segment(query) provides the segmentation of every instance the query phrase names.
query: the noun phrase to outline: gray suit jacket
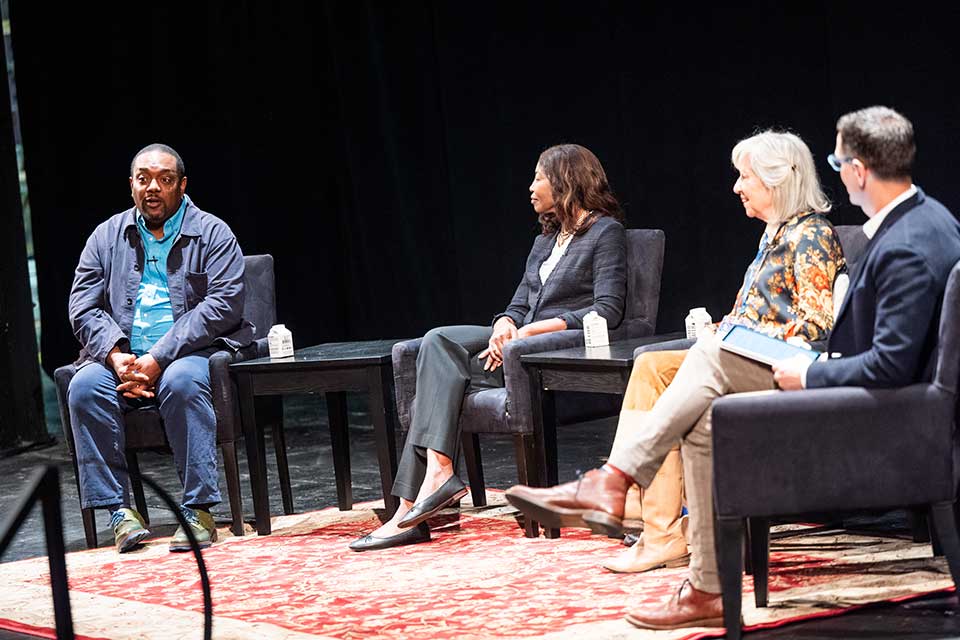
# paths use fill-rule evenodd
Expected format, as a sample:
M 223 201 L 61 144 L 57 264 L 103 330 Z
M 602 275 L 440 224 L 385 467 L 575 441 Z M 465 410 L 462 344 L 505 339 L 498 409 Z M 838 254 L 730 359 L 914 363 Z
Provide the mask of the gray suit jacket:
M 624 226 L 611 218 L 605 216 L 600 218 L 583 234 L 572 238 L 566 251 L 544 284 L 540 281 L 539 270 L 555 245 L 557 234 L 537 237 L 529 254 L 524 275 L 507 309 L 494 318 L 494 322 L 504 316 L 510 317 L 518 327 L 543 319 L 560 318 L 566 322 L 568 329 L 583 329 L 583 316 L 593 309 L 607 320 L 609 330 L 616 328 L 623 318 L 626 289 L 626 248 Z

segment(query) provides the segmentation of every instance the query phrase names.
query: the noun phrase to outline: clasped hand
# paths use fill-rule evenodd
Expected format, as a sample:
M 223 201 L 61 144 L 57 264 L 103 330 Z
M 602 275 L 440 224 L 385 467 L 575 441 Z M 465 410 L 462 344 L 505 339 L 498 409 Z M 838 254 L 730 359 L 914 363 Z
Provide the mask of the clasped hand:
M 151 354 L 145 354 L 138 358 L 132 354 L 117 352 L 110 355 L 111 364 L 121 382 L 115 389 L 121 391 L 126 398 L 155 398 L 155 384 L 161 372 L 160 367 Z
M 522 328 L 518 330 L 514 323 L 507 316 L 502 317 L 494 324 L 493 331 L 488 343 L 488 347 L 478 355 L 478 359 L 485 360 L 484 367 L 484 371 L 494 371 L 503 364 L 503 348 L 506 343 L 517 338 L 522 337 Z

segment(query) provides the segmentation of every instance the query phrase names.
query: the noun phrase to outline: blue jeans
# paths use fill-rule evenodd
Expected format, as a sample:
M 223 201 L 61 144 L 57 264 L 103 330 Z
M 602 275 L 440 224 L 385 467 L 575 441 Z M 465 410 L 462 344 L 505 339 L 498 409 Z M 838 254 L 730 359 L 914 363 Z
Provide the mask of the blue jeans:
M 82 508 L 130 505 L 128 476 L 125 458 L 124 414 L 144 404 L 141 400 L 127 400 L 115 387 L 121 383 L 112 369 L 99 362 L 89 362 L 78 370 L 68 388 L 68 401 L 77 458 Z M 208 353 L 202 352 L 176 359 L 161 374 L 156 385 L 156 397 L 150 401 L 159 411 L 184 490 L 182 505 L 212 505 L 220 502 L 216 440 L 217 428 L 210 387 Z

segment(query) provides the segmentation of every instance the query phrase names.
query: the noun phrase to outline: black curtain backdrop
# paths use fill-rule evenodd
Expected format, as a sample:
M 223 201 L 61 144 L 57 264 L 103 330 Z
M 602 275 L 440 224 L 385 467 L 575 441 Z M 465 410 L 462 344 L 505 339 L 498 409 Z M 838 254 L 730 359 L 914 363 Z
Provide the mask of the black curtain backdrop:
M 230 222 L 246 254 L 271 253 L 276 257 L 279 313 L 300 347 L 324 341 L 418 336 L 433 325 L 486 322 L 507 304 L 538 228 L 526 194 L 538 153 L 551 144 L 576 141 L 592 149 L 602 161 L 634 227 L 662 228 L 667 237 L 659 329 L 678 329 L 689 307 L 705 305 L 716 319 L 729 309 L 763 227 L 743 216 L 728 155 L 736 140 L 772 125 L 797 131 L 812 147 L 825 185 L 837 204 L 833 218 L 838 225 L 863 222 L 823 157 L 833 150 L 835 120 L 844 112 L 879 102 L 898 108 L 915 122 L 920 152 L 914 179 L 933 196 L 960 212 L 960 187 L 954 177 L 958 146 L 957 9 L 920 9 L 916 2 L 885 9 L 828 2 L 738 4 L 705 8 L 647 3 L 397 2 L 175 3 L 156 8 L 90 2 L 59 5 L 11 0 L 13 34 L 44 324 L 43 359 L 48 370 L 73 358 L 78 350 L 66 319 L 66 300 L 78 254 L 96 224 L 130 205 L 127 177 L 131 154 L 149 142 L 162 141 L 178 148 L 187 165 L 189 193 L 198 205 Z

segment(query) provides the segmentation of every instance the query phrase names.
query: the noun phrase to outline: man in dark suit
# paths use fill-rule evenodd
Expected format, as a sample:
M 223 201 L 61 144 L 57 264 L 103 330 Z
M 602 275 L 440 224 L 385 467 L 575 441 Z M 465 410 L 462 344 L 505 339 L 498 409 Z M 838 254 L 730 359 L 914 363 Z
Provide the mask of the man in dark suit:
M 870 242 L 853 270 L 850 285 L 829 340 L 831 358 L 809 365 L 796 359 L 774 365 L 774 378 L 782 389 L 857 386 L 880 388 L 896 387 L 931 378 L 943 290 L 951 269 L 960 257 L 960 225 L 943 205 L 912 184 L 911 174 L 915 151 L 912 123 L 890 108 L 877 106 L 846 114 L 838 121 L 835 153 L 830 156 L 831 165 L 838 171 L 853 204 L 860 206 L 869 219 L 862 228 Z

